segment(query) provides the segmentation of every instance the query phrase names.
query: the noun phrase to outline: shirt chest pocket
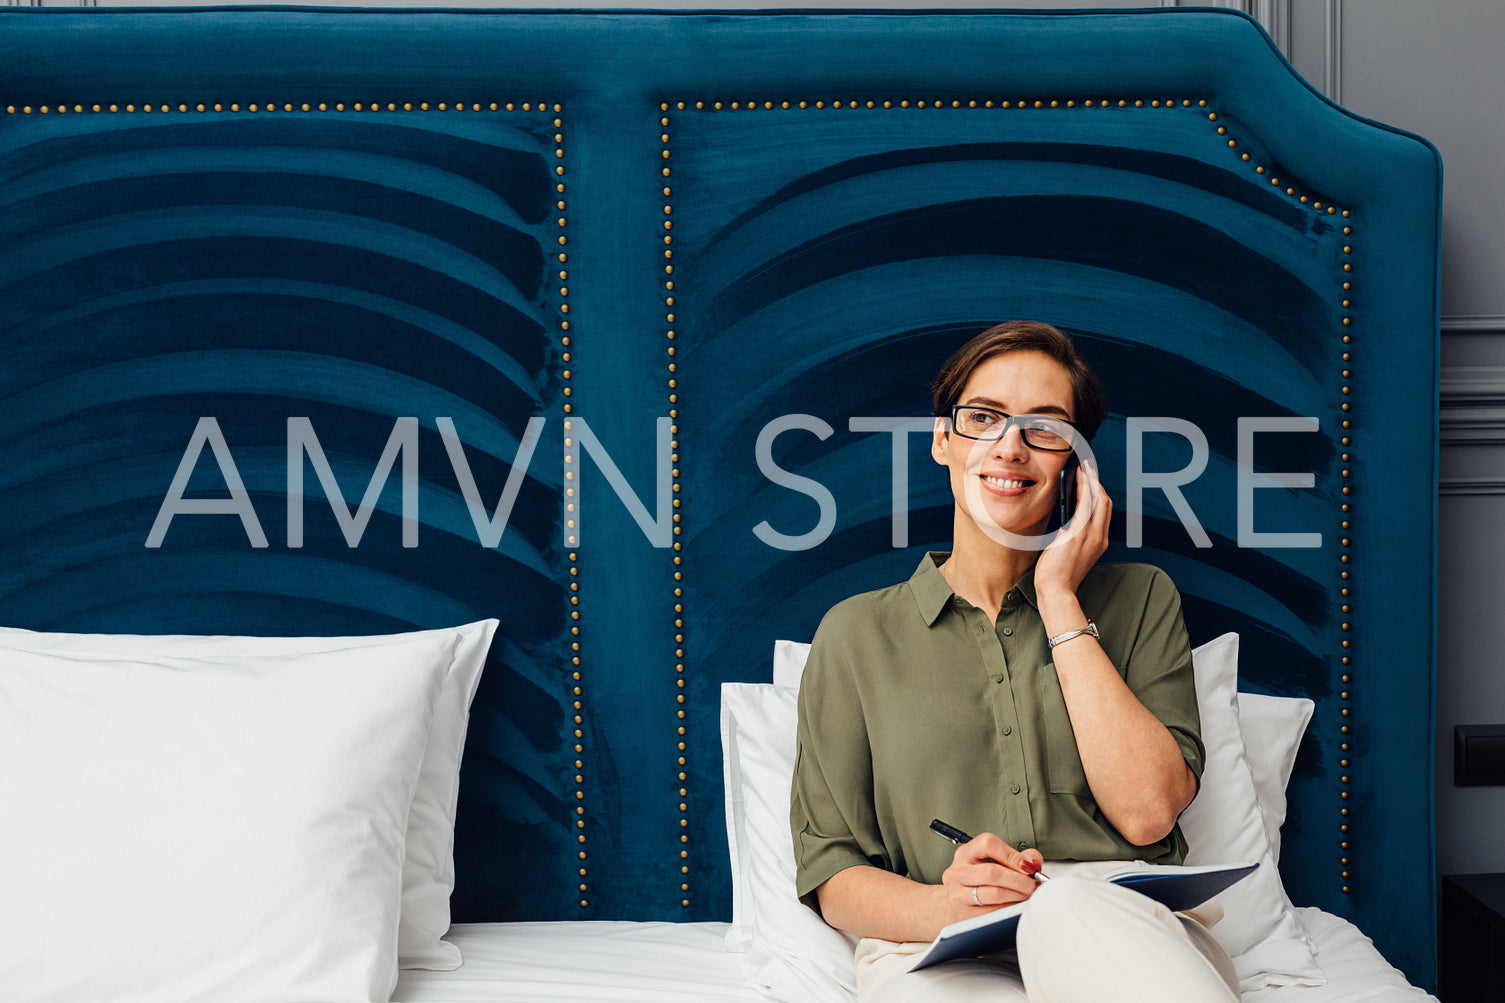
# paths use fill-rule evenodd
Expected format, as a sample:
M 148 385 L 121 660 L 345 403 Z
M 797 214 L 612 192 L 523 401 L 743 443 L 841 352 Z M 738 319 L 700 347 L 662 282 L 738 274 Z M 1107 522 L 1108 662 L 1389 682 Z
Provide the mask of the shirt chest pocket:
M 1062 692 L 1053 665 L 1047 664 L 1038 675 L 1036 685 L 1042 728 L 1045 739 L 1045 770 L 1049 791 L 1053 794 L 1069 794 L 1089 804 L 1092 800 Z

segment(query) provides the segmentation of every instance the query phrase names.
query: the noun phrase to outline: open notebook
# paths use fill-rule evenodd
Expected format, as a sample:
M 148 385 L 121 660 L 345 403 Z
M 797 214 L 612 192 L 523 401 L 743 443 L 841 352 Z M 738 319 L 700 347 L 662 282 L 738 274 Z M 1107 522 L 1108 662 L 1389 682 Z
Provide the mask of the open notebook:
M 1211 899 L 1256 869 L 1257 863 L 1212 865 L 1158 869 L 1131 866 L 1108 872 L 1100 878 L 1145 894 L 1175 911 L 1191 909 Z M 947 925 L 909 970 L 917 971 L 948 960 L 986 955 L 1012 948 L 1019 923 L 1030 902 L 1026 900 L 993 912 Z

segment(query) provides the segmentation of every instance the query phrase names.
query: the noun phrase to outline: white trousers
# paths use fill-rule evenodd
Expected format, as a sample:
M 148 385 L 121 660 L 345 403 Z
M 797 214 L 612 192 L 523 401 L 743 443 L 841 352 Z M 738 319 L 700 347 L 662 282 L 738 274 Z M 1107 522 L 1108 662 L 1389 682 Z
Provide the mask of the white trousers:
M 1096 878 L 1061 872 L 1035 891 L 1018 927 L 1017 951 L 984 959 L 950 961 L 915 974 L 907 971 L 927 944 L 901 944 L 871 939 L 861 940 L 856 953 L 859 1003 L 1186 1003 L 1239 1003 L 1238 980 L 1229 957 L 1209 931 L 1194 918 L 1173 912 L 1143 895 Z

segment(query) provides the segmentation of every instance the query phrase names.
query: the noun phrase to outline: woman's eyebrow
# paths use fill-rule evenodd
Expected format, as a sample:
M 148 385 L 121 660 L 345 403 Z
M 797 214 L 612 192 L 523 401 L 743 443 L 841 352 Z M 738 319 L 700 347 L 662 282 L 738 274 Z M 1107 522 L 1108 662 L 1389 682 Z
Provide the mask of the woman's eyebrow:
M 1070 415 L 1067 410 L 1055 405 L 1043 404 L 1026 411 L 1010 412 L 1006 404 L 990 398 L 975 396 L 962 403 L 969 405 L 986 407 L 1006 413 L 1050 414 L 1069 419 Z

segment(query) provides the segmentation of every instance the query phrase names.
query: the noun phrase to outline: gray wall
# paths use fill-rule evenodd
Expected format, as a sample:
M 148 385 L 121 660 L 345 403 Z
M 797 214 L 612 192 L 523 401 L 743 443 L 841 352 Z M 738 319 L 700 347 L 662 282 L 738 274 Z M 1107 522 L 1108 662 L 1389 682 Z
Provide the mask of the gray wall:
M 1441 874 L 1505 870 L 1505 788 L 1455 788 L 1452 781 L 1452 730 L 1456 724 L 1505 722 L 1505 674 L 1497 665 L 1497 652 L 1505 652 L 1505 428 L 1505 289 L 1499 280 L 1505 257 L 1505 188 L 1495 183 L 1498 165 L 1505 161 L 1505 119 L 1494 102 L 1505 95 L 1505 76 L 1495 66 L 1498 41 L 1505 37 L 1505 3 L 1496 0 L 1205 0 L 1197 5 L 1239 8 L 1259 19 L 1297 68 L 1318 90 L 1362 115 L 1418 133 L 1440 148 L 1447 173 L 1443 231 L 1443 327 L 1439 570 L 1437 738 L 1437 833 Z M 866 0 L 858 5 L 832 0 L 800 0 L 795 6 L 1062 8 L 1079 4 L 1047 0 L 959 0 L 930 4 L 914 0 Z M 1423 627 L 1430 598 L 1420 592 L 1392 598 L 1396 625 Z M 532 0 L 515 6 L 642 7 L 642 0 Z M 11 5 L 127 6 L 135 0 L 4 0 Z M 422 0 L 322 0 L 325 6 L 423 6 Z M 1097 1 L 1091 7 L 1177 6 L 1175 0 Z M 771 7 L 769 2 L 668 3 L 664 7 Z M 429 6 L 509 6 L 445 0 Z M 200 0 L 156 0 L 160 5 L 186 5 Z

